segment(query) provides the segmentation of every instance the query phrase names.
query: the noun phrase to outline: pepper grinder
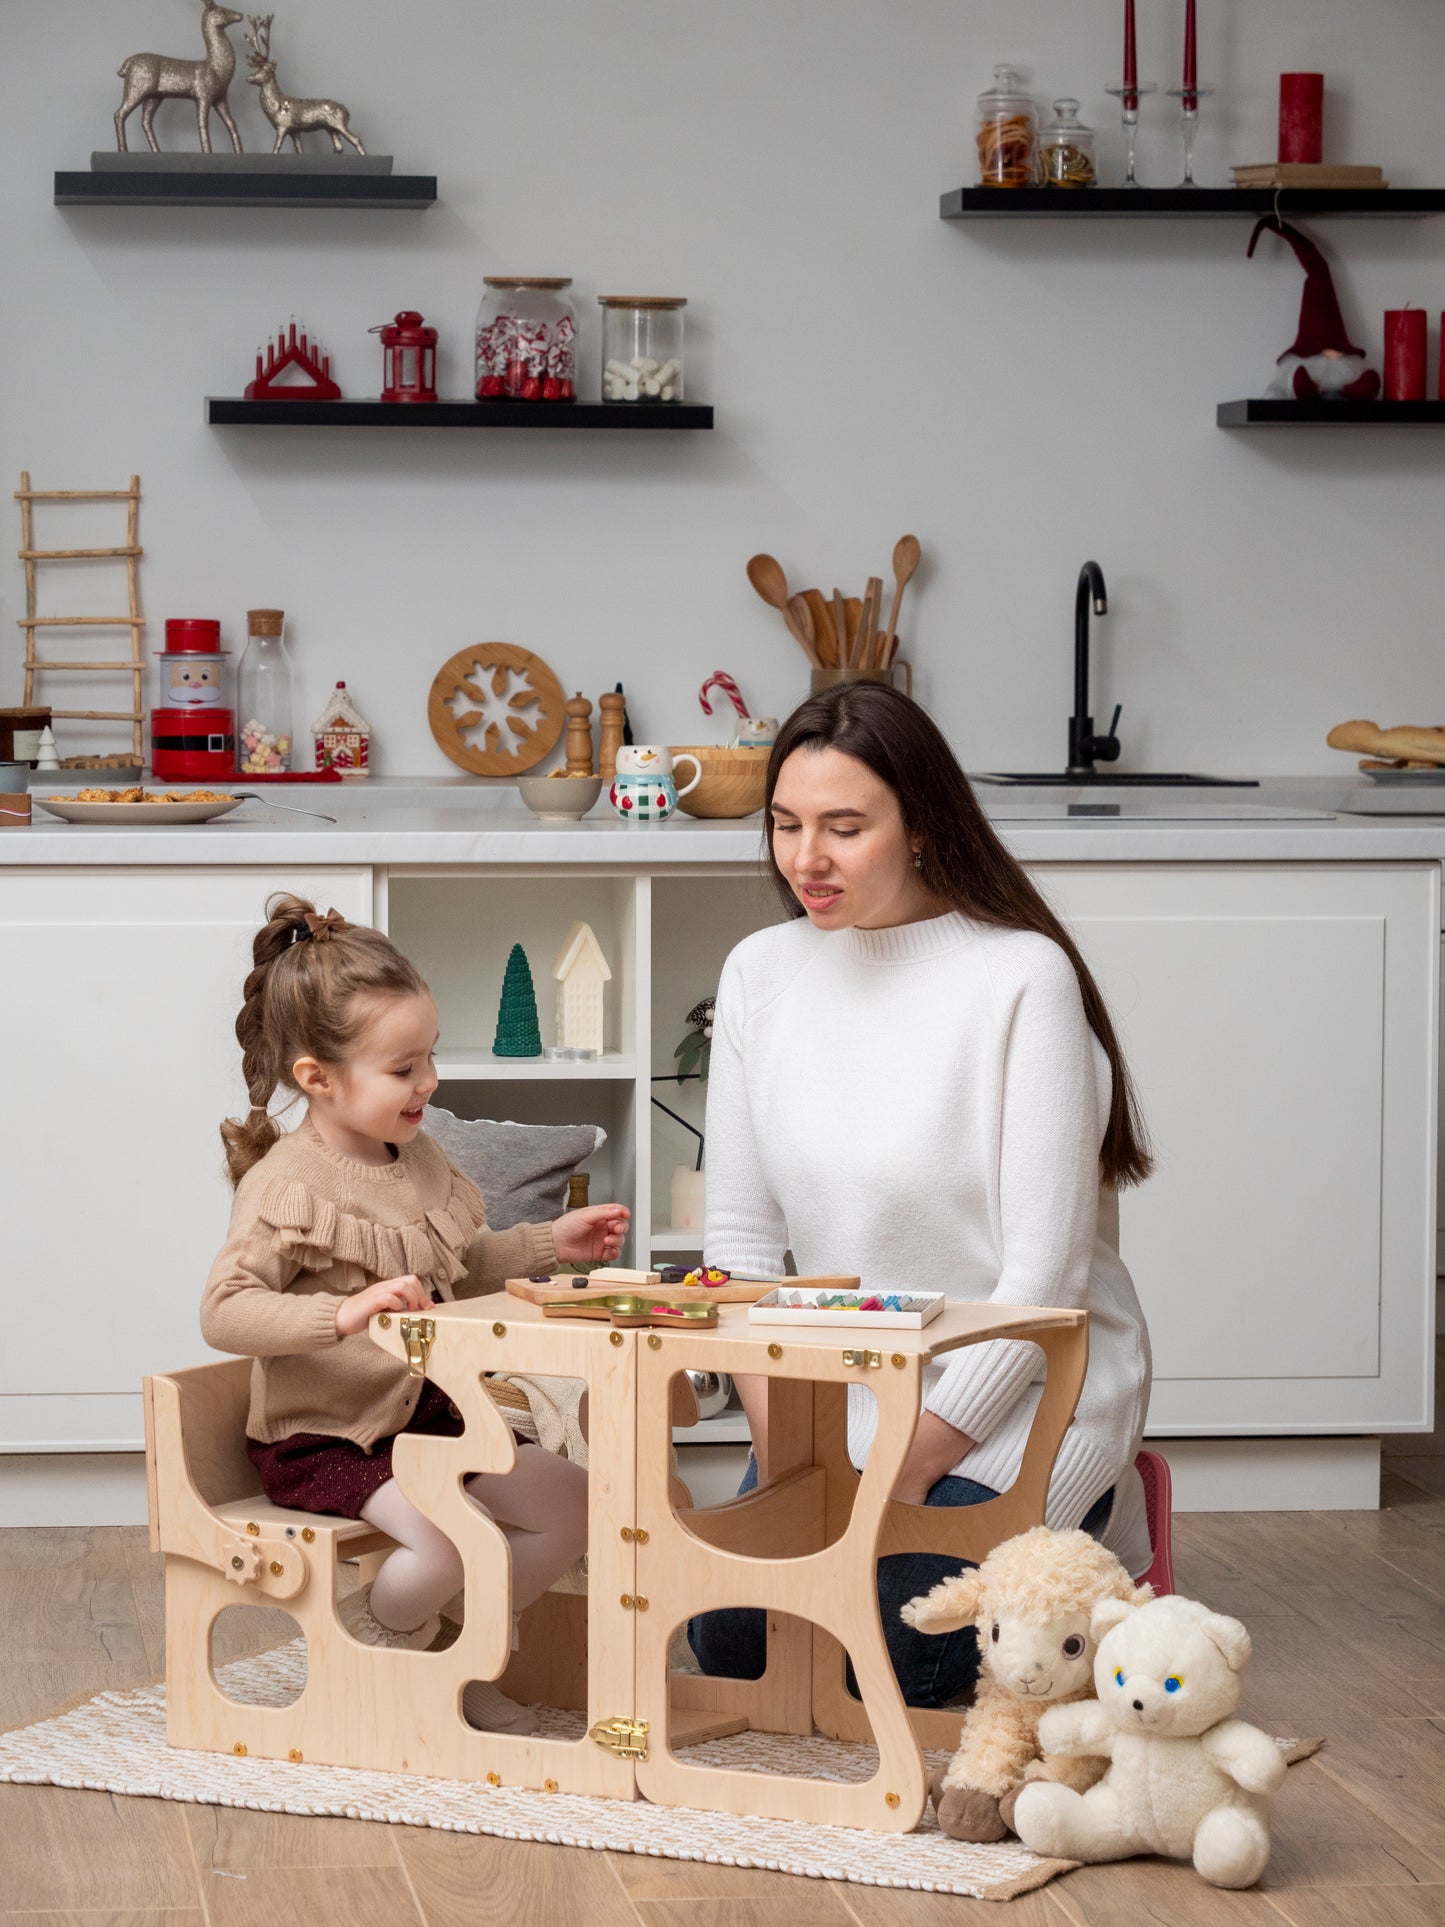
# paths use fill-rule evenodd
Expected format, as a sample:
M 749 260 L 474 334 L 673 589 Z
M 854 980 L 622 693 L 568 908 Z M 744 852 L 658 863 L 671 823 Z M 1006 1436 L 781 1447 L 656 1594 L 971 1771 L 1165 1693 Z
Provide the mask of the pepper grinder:
M 564 705 L 566 715 L 565 774 L 570 777 L 592 776 L 593 772 L 592 741 L 590 721 L 592 706 L 590 701 L 578 693 Z
M 620 691 L 603 694 L 598 701 L 600 716 L 600 739 L 598 759 L 598 772 L 605 783 L 610 783 L 615 776 L 617 752 L 624 743 L 625 721 L 625 697 Z

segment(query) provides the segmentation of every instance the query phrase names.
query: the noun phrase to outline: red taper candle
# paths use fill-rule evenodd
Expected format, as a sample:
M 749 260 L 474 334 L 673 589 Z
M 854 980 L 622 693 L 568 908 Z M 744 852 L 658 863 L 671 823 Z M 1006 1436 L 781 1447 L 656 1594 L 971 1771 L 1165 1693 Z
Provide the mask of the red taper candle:
M 1137 87 L 1137 61 L 1136 36 L 1135 0 L 1125 0 L 1124 50 L 1123 61 L 1123 86 L 1126 91 L 1131 91 Z M 1125 100 L 1125 106 L 1137 109 L 1138 103 L 1136 96 Z
M 1191 91 L 1197 87 L 1197 55 L 1196 10 L 1195 0 L 1186 0 L 1185 36 L 1182 87 L 1187 91 Z
M 1383 397 L 1386 401 L 1417 401 L 1426 399 L 1426 350 L 1427 332 L 1425 311 L 1408 308 L 1384 313 L 1384 374 Z
M 1318 163 L 1322 160 L 1322 125 L 1323 75 L 1315 73 L 1287 73 L 1280 76 L 1278 156 L 1279 162 Z

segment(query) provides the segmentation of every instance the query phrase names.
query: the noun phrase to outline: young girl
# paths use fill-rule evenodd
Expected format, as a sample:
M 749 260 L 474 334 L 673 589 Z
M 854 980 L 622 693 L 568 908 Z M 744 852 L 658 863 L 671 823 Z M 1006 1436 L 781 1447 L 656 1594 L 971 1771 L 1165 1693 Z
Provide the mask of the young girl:
M 285 1507 L 362 1518 L 398 1542 L 370 1586 L 341 1603 L 342 1623 L 365 1644 L 423 1649 L 439 1634 L 438 1610 L 462 1586 L 463 1567 L 455 1546 L 404 1497 L 390 1472 L 393 1441 L 403 1431 L 459 1435 L 462 1426 L 445 1396 L 368 1339 L 370 1316 L 493 1291 L 508 1277 L 549 1269 L 558 1262 L 617 1258 L 630 1215 L 623 1205 L 604 1204 L 569 1212 L 553 1223 L 489 1230 L 481 1193 L 420 1129 L 425 1103 L 436 1088 L 437 1007 L 418 973 L 383 934 L 286 894 L 270 899 L 236 1023 L 251 1111 L 220 1126 L 236 1196 L 227 1240 L 214 1265 L 201 1304 L 201 1333 L 217 1349 L 254 1358 L 247 1449 L 269 1499 Z M 531 1603 L 574 1563 L 587 1546 L 587 1477 L 582 1468 L 519 1440 L 514 1471 L 471 1477 L 466 1491 L 509 1537 L 514 1612 Z M 472 1682 L 463 1703 L 472 1725 L 518 1731 L 526 1714 L 485 1682 Z M 306 1116 L 284 1135 L 268 1113 L 278 1085 L 306 1098 Z

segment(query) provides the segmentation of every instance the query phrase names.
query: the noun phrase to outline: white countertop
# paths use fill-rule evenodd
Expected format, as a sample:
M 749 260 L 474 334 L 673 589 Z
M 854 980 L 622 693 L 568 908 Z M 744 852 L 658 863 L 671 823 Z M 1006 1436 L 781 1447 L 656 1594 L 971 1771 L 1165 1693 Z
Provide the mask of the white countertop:
M 359 784 L 278 786 L 275 801 L 336 815 L 336 823 L 321 822 L 255 801 L 210 824 L 180 827 L 72 826 L 35 809 L 33 824 L 0 830 L 0 864 L 39 866 L 255 865 L 300 864 L 596 866 L 645 870 L 758 864 L 763 850 L 761 817 L 705 822 L 680 815 L 665 824 L 622 825 L 601 805 L 579 824 L 543 824 L 525 809 L 510 788 L 474 785 L 466 779 L 376 777 Z M 979 798 L 1012 853 L 1027 863 L 1445 860 L 1445 785 L 1379 786 L 1349 777 L 1264 778 L 1257 789 L 1020 788 L 979 785 Z M 74 793 L 76 778 L 35 780 L 32 793 Z

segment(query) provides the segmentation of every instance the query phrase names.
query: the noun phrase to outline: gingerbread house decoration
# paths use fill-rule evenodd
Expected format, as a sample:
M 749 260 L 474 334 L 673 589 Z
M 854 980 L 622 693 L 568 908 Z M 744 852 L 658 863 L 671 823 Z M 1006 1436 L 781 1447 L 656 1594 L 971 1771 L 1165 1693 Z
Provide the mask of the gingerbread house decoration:
M 344 680 L 338 680 L 326 706 L 312 724 L 315 764 L 318 770 L 335 769 L 345 776 L 365 777 L 369 772 L 369 744 L 370 726 L 348 694 Z
M 604 986 L 612 974 L 590 925 L 579 921 L 570 928 L 551 972 L 557 984 L 556 1042 L 562 1046 L 603 1051 L 604 1030 Z

